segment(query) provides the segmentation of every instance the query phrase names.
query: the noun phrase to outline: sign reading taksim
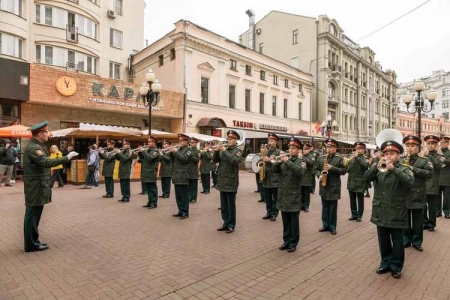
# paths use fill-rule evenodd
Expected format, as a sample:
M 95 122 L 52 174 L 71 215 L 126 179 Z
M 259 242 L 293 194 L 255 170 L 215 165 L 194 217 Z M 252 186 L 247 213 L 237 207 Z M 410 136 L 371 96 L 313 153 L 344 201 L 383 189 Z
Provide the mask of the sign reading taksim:
M 233 120 L 233 126 L 235 127 L 251 129 L 257 129 L 257 125 L 256 123 L 248 122 L 243 121 Z
M 275 131 L 279 131 L 286 132 L 288 131 L 288 127 L 268 124 L 259 124 L 251 122 L 241 121 L 237 120 L 233 120 L 233 126 L 238 128 L 253 129 L 257 129 Z

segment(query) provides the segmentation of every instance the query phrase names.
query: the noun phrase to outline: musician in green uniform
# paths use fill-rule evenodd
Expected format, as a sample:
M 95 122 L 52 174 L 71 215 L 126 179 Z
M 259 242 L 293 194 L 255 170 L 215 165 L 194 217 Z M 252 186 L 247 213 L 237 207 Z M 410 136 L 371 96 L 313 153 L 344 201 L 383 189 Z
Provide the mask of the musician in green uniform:
M 50 159 L 49 154 L 44 143 L 48 141 L 49 134 L 48 131 L 48 121 L 43 122 L 33 126 L 29 129 L 32 133 L 32 137 L 24 151 L 23 160 L 24 174 L 23 178 L 24 184 L 25 202 L 26 208 L 24 222 L 24 252 L 44 251 L 50 247 L 45 243 L 41 243 L 39 239 L 39 231 L 38 229 L 44 205 L 50 203 L 52 199 L 52 191 L 50 187 L 50 168 L 66 163 L 79 154 L 74 151 L 63 157 L 55 159 Z
M 178 213 L 173 215 L 173 217 L 178 217 L 181 219 L 187 219 L 189 216 L 189 190 L 188 167 L 189 163 L 192 158 L 192 152 L 188 146 L 189 136 L 180 133 L 178 135 L 179 143 L 179 147 L 178 151 L 175 147 L 168 151 L 170 151 L 173 162 L 172 181 L 174 185 L 175 189 L 175 193 L 178 210 Z
M 403 147 L 398 143 L 394 141 L 385 141 L 381 146 L 381 151 L 384 152 L 384 158 L 379 161 L 378 165 L 374 163 L 365 175 L 365 181 L 374 181 L 374 196 L 372 204 L 372 211 L 371 222 L 377 225 L 377 231 L 379 247 L 381 258 L 380 266 L 376 271 L 377 274 L 383 274 L 388 272 L 392 272 L 392 277 L 399 279 L 404 265 L 405 251 L 403 245 L 403 233 L 407 226 L 408 221 L 406 203 L 408 196 L 408 190 L 413 186 L 414 180 L 413 172 L 399 163 L 399 159 L 400 153 L 403 153 Z
M 343 159 L 337 152 L 338 142 L 333 139 L 326 139 L 325 142 L 327 154 L 320 157 L 316 165 L 315 172 L 319 180 L 320 192 L 322 207 L 322 219 L 323 227 L 318 231 L 321 232 L 330 231 L 331 235 L 336 235 L 337 219 L 337 213 L 338 201 L 341 196 L 341 179 L 340 177 L 346 173 L 346 169 L 343 163 Z
M 188 167 L 189 191 L 189 203 L 197 203 L 198 187 L 198 177 L 199 169 L 198 164 L 200 160 L 201 153 L 197 146 L 198 146 L 199 140 L 195 138 L 190 138 L 190 150 L 192 154 Z
M 107 141 L 107 146 L 106 150 L 102 149 L 99 150 L 100 157 L 104 160 L 102 174 L 104 176 L 105 180 L 106 195 L 101 196 L 107 198 L 114 198 L 114 182 L 113 177 L 115 165 L 116 160 L 114 154 L 115 156 L 114 149 L 115 143 L 112 139 Z
M 158 197 L 158 190 L 156 182 L 157 180 L 157 170 L 159 162 L 159 158 L 160 154 L 156 146 L 158 141 L 154 136 L 149 136 L 148 141 L 148 147 L 146 148 L 139 146 L 138 149 L 138 156 L 140 157 L 142 166 L 142 176 L 141 180 L 144 184 L 145 188 L 148 192 L 148 199 L 147 204 L 142 206 L 149 209 L 153 209 L 157 207 Z
M 439 177 L 442 165 L 440 161 L 441 156 L 437 151 L 439 137 L 434 135 L 429 135 L 424 138 L 424 141 L 427 143 L 428 149 L 424 154 L 429 160 L 433 166 L 433 177 L 427 180 L 426 185 L 426 199 L 427 203 L 423 215 L 423 229 L 431 232 L 435 231 L 436 223 L 436 209 L 440 191 L 439 182 Z
M 310 152 L 310 154 L 315 163 L 314 165 L 314 169 L 317 163 L 318 157 L 319 159 L 319 154 L 317 150 L 314 147 L 314 145 L 311 141 L 311 144 L 313 147 Z M 314 171 L 311 176 L 311 193 L 313 194 L 315 193 L 316 183 L 316 175 Z
M 171 180 L 173 163 L 169 152 L 167 151 L 163 151 L 160 156 L 160 171 L 161 185 L 162 195 L 158 197 L 161 198 L 168 198 L 170 197 L 171 185 Z M 172 144 L 173 143 L 167 140 L 164 140 L 163 145 L 163 149 L 167 149 L 167 148 L 171 147 Z
M 346 167 L 349 175 L 347 181 L 347 188 L 349 192 L 350 203 L 351 213 L 350 221 L 355 220 L 358 222 L 361 222 L 364 210 L 364 193 L 366 186 L 366 182 L 364 179 L 364 173 L 368 170 L 369 166 L 369 162 L 368 158 L 363 155 L 366 149 L 366 145 L 361 142 L 354 143 L 355 152 L 352 157 L 348 159 L 344 159 L 344 164 Z
M 440 160 L 442 166 L 440 174 L 439 182 L 440 188 L 443 193 L 442 208 L 446 219 L 450 219 L 450 150 L 448 149 L 450 140 L 450 136 L 443 136 L 440 142 L 441 146 L 441 150 L 443 154 Z M 438 206 L 438 213 L 440 217 L 440 213 L 441 214 L 440 210 L 440 206 Z M 441 202 L 439 199 L 439 204 Z
M 287 250 L 287 252 L 294 252 L 298 244 L 300 236 L 299 219 L 302 202 L 302 195 L 301 190 L 303 186 L 299 186 L 298 182 L 302 182 L 302 177 L 307 175 L 307 178 L 310 182 L 311 176 L 305 172 L 307 165 L 306 161 L 299 158 L 300 150 L 302 147 L 302 143 L 296 138 L 290 138 L 289 147 L 289 155 L 285 155 L 279 158 L 279 162 L 274 163 L 273 168 L 273 172 L 280 174 L 279 178 L 279 182 L 277 207 L 281 212 L 283 224 L 283 243 L 279 248 L 279 250 Z M 307 192 L 310 193 L 310 187 L 305 185 L 308 189 Z
M 202 191 L 201 193 L 205 194 L 210 194 L 211 179 L 210 175 L 214 168 L 213 169 L 212 157 L 213 155 L 211 151 L 211 143 L 207 141 L 206 141 L 203 149 L 201 153 L 201 163 L 200 168 L 202 187 Z
M 127 140 L 123 140 L 123 147 L 122 151 L 118 149 L 114 149 L 116 158 L 119 162 L 119 171 L 118 175 L 120 182 L 120 186 L 122 198 L 117 201 L 124 203 L 129 202 L 130 198 L 130 179 L 131 175 L 132 155 L 130 148 L 130 142 Z
M 266 205 L 266 215 L 261 219 L 270 219 L 270 221 L 276 221 L 278 214 L 278 210 L 276 206 L 278 194 L 278 180 L 279 174 L 272 171 L 272 167 L 273 163 L 271 162 L 272 158 L 280 155 L 280 151 L 277 147 L 277 142 L 279 141 L 279 137 L 276 134 L 270 133 L 268 135 L 268 148 L 265 156 L 261 158 L 265 165 L 265 172 L 264 179 L 262 183 L 263 192 Z
M 303 147 L 303 154 L 299 153 L 300 162 L 305 162 L 306 168 L 302 177 L 301 175 L 300 186 L 301 198 L 302 202 L 301 209 L 302 210 L 308 213 L 310 204 L 310 197 L 312 185 L 311 175 L 315 176 L 314 171 L 316 159 L 312 152 L 313 148 L 313 144 L 309 142 L 306 142 Z
M 241 160 L 242 151 L 237 146 L 237 142 L 240 138 L 239 133 L 234 130 L 229 130 L 227 133 L 227 146 L 223 146 L 213 153 L 213 163 L 219 163 L 218 176 L 218 181 L 216 189 L 220 191 L 221 213 L 223 225 L 216 230 L 218 231 L 226 231 L 226 233 L 230 233 L 234 232 L 236 225 L 236 195 L 239 184 L 239 164 Z
M 404 232 L 404 247 L 406 248 L 412 245 L 417 251 L 422 252 L 423 234 L 423 210 L 426 203 L 426 184 L 427 180 L 432 178 L 433 174 L 433 165 L 427 158 L 418 156 L 421 140 L 415 136 L 406 136 L 403 141 L 407 155 L 406 157 L 400 158 L 400 163 L 408 167 L 414 175 L 414 184 L 408 191 L 407 205 L 408 227 Z

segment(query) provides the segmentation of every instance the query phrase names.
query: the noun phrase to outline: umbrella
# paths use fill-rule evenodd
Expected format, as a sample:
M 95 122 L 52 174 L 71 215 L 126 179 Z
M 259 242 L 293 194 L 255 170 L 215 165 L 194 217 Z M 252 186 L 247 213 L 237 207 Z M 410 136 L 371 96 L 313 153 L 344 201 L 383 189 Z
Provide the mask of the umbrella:
M 209 141 L 207 142 L 216 141 L 226 141 L 226 139 L 221 137 L 212 136 L 198 133 L 188 133 L 186 134 L 192 138 L 195 138 L 202 141 Z
M 138 129 L 125 127 L 91 124 L 80 123 L 79 128 L 70 128 L 53 131 L 52 130 L 51 134 L 53 138 L 58 137 L 70 137 L 74 138 L 79 137 L 96 137 L 97 141 L 99 137 L 103 137 L 128 138 L 134 138 L 132 137 L 141 138 L 142 132 Z
M 0 128 L 0 137 L 8 137 L 25 138 L 29 138 L 32 136 L 31 132 L 27 126 L 21 125 L 11 125 L 13 126 L 1 127 Z
M 172 139 L 176 139 L 178 135 L 174 133 L 168 132 L 152 129 L 151 131 L 151 135 L 159 139 L 162 138 Z M 142 134 L 148 136 L 149 129 L 148 131 L 148 129 L 140 131 Z

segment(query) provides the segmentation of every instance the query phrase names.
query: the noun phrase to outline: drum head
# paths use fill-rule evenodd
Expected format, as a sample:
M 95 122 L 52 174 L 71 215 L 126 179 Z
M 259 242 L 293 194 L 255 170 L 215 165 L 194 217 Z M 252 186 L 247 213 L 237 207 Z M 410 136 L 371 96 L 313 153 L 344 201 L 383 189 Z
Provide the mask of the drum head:
M 248 172 L 253 173 L 257 173 L 259 172 L 258 163 L 261 158 L 260 154 L 248 154 L 245 160 L 245 166 Z

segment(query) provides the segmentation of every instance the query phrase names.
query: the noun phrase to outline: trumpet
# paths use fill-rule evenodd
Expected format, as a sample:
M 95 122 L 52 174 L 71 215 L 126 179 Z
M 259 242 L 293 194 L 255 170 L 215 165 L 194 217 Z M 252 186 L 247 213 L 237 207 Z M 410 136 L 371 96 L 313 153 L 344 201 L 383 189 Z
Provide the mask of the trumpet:
M 349 166 L 347 165 L 351 162 L 350 161 L 354 159 L 356 155 L 354 154 L 353 153 L 350 157 L 345 159 L 344 162 L 344 166 Z
M 217 144 L 218 145 L 211 146 L 211 151 L 218 151 L 222 146 L 227 147 L 227 142 L 221 142 Z
M 132 149 L 131 152 L 134 152 L 139 151 L 139 148 L 135 148 L 137 149 Z M 143 149 L 146 150 L 150 147 L 147 146 L 142 146 Z
M 278 156 L 271 156 L 271 163 L 273 163 L 280 162 L 282 157 L 288 156 L 290 159 L 291 154 L 288 152 L 285 153 Z
M 388 171 L 387 166 L 390 162 L 383 158 L 381 158 L 377 166 L 378 170 L 383 173 Z
M 178 150 L 180 146 L 181 145 L 177 144 L 172 146 L 171 147 L 160 149 L 160 154 L 165 154 L 173 149 L 177 149 Z

